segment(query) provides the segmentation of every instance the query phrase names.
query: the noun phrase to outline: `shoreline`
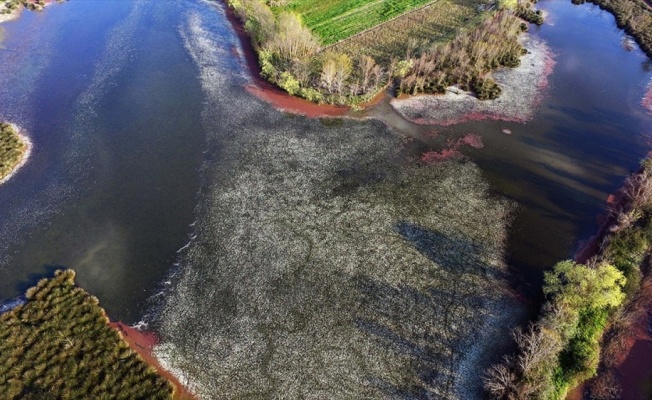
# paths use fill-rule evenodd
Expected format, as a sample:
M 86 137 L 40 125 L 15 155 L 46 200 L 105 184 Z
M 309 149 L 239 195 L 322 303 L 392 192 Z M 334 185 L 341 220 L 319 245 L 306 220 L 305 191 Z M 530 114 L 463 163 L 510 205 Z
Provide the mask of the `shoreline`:
M 158 337 L 155 333 L 148 331 L 143 331 L 118 321 L 116 322 L 110 322 L 109 325 L 119 333 L 124 340 L 128 343 L 132 350 L 139 354 L 142 359 L 149 365 L 156 369 L 159 375 L 165 378 L 173 384 L 176 389 L 172 398 L 176 400 L 196 400 L 197 398 L 193 392 L 187 387 L 181 383 L 177 376 L 164 367 L 161 361 L 154 354 L 155 348 L 160 342 Z
M 17 19 L 22 11 L 23 7 L 21 6 L 19 7 L 8 14 L 0 14 L 0 24 Z
M 10 124 L 15 131 L 20 140 L 26 145 L 26 148 L 22 155 L 20 162 L 14 166 L 11 172 L 6 176 L 0 179 L 0 185 L 4 184 L 10 180 L 26 165 L 30 158 L 34 147 L 33 143 L 29 137 L 15 124 Z
M 233 10 L 225 1 L 220 1 L 220 5 L 224 8 L 225 15 L 240 42 L 240 49 L 234 49 L 234 53 L 238 54 L 243 64 L 249 72 L 251 83 L 245 85 L 245 89 L 250 93 L 259 99 L 266 102 L 271 105 L 276 109 L 298 115 L 308 116 L 312 118 L 346 116 L 352 110 L 348 107 L 317 104 L 301 98 L 291 95 L 269 82 L 262 78 L 260 66 L 258 62 L 258 57 L 253 47 L 251 38 L 245 30 L 242 23 Z
M 23 10 L 27 7 L 21 4 L 9 14 L 0 14 L 0 24 L 10 21 L 18 19 Z M 44 4 L 41 9 L 33 11 L 42 11 L 46 7 L 56 2 L 60 2 L 63 0 L 44 0 Z M 31 3 L 35 3 L 32 0 Z

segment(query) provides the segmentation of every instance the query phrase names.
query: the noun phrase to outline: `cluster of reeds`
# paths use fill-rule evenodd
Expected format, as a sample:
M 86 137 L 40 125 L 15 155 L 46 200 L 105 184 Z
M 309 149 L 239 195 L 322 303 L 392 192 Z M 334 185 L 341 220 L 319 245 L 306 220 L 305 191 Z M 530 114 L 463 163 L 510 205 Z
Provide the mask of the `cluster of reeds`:
M 130 348 L 117 331 L 109 326 L 109 320 L 95 297 L 74 285 L 75 272 L 71 270 L 59 270 L 52 279 L 43 279 L 26 292 L 27 302 L 0 316 L 0 391 L 3 399 L 35 399 L 54 398 L 58 399 L 125 398 L 170 399 L 174 388 Z

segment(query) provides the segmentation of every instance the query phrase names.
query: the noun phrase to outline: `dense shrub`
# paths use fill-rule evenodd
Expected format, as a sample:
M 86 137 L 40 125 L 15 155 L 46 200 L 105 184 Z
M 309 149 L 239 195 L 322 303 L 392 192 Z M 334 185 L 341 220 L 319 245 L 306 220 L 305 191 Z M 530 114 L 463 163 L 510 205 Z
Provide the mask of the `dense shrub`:
M 57 271 L 53 279 L 43 279 L 26 293 L 27 302 L 0 316 L 0 394 L 3 399 L 33 399 L 54 398 L 58 399 L 129 398 L 168 399 L 172 397 L 173 387 L 133 351 L 117 332 L 108 325 L 109 320 L 95 297 L 74 286 L 74 271 Z
M 27 149 L 27 144 L 20 137 L 15 129 L 9 123 L 0 123 L 0 180 L 1 180 L 11 173 L 20 163 Z

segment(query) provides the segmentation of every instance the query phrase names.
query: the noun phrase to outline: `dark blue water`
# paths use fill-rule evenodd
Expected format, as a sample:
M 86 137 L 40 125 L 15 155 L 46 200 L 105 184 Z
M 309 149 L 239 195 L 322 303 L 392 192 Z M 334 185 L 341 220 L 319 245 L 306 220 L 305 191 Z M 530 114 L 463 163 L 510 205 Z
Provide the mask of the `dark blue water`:
M 178 33 L 179 17 L 186 7 L 180 2 L 83 0 L 52 6 L 42 13 L 24 12 L 20 19 L 4 24 L 6 38 L 0 56 L 2 91 L 0 99 L 0 118 L 12 121 L 24 128 L 33 140 L 35 149 L 29 164 L 11 181 L 0 189 L 0 260 L 0 299 L 21 293 L 24 287 L 53 268 L 62 266 L 76 268 L 79 283 L 100 298 L 113 318 L 136 322 L 142 313 L 147 299 L 169 270 L 176 257 L 176 251 L 187 242 L 195 204 L 204 139 L 201 123 L 202 95 L 196 76 L 196 69 L 187 56 Z

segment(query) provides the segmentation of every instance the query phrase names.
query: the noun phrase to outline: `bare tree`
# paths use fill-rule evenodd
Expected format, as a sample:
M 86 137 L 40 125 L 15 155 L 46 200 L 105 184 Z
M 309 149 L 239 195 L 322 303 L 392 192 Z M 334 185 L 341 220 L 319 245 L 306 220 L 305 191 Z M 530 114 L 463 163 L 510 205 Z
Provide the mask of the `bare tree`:
M 325 61 L 322 67 L 321 79 L 321 83 L 324 88 L 331 94 L 333 93 L 334 89 L 334 84 L 336 79 L 337 71 L 338 70 L 336 60 L 330 59 Z
M 372 77 L 373 71 L 376 66 L 375 60 L 371 57 L 365 55 L 361 55 L 359 63 L 362 74 L 362 78 L 361 89 L 363 93 L 366 93 L 369 86 L 370 81 Z
M 484 387 L 494 398 L 503 399 L 509 399 L 513 398 L 517 390 L 517 375 L 505 364 L 509 363 L 507 359 L 505 363 L 493 365 L 487 372 L 483 379 Z

